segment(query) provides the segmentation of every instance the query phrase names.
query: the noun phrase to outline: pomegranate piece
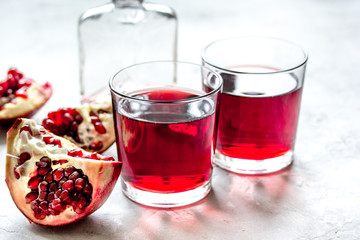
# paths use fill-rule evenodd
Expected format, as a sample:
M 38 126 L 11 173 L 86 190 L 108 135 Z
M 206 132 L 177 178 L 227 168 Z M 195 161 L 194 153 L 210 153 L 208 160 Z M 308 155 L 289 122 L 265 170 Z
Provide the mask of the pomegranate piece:
M 57 226 L 69 224 L 83 218 L 98 209 L 105 201 L 111 193 L 120 174 L 122 163 L 115 160 L 111 157 L 106 157 L 96 153 L 89 153 L 65 139 L 54 135 L 38 125 L 32 120 L 19 118 L 7 133 L 6 182 L 13 200 L 21 212 L 31 221 L 40 225 Z M 55 140 L 54 142 L 48 141 L 49 137 Z
M 34 80 L 26 77 L 20 72 L 14 68 L 10 68 L 7 75 L 6 79 L 0 82 L 0 123 L 6 124 L 13 123 L 16 118 L 25 117 L 29 117 L 36 113 L 48 100 L 52 94 L 52 86 L 48 83 L 42 84 L 38 83 Z
M 56 135 L 64 137 L 85 150 L 93 152 L 103 152 L 115 142 L 115 136 L 113 122 L 112 108 L 110 103 L 92 103 L 90 104 L 84 104 L 77 108 L 62 108 L 56 111 L 48 113 L 47 117 L 42 122 L 42 126 Z M 49 142 L 52 140 L 48 139 L 46 140 Z

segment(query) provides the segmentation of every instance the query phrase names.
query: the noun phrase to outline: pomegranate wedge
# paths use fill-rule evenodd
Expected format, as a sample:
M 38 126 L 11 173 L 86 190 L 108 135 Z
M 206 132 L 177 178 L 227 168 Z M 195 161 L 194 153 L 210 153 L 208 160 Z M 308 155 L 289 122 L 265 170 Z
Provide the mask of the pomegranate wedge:
M 111 102 L 105 102 L 103 103 L 98 103 L 84 104 L 76 108 L 62 108 L 56 111 L 48 113 L 47 117 L 42 122 L 42 126 L 56 135 L 61 136 L 69 140 L 73 143 L 87 151 L 96 152 L 103 152 L 115 142 L 115 136 L 113 118 Z
M 37 124 L 33 120 L 25 119 L 17 119 L 7 135 L 6 180 L 10 193 L 17 207 L 30 221 L 41 225 L 52 226 L 57 226 L 69 224 L 83 218 L 98 209 L 107 199 L 114 187 L 121 171 L 122 163 L 116 161 L 111 157 L 105 157 L 95 152 L 91 153 L 85 151 L 64 138 L 56 136 Z
M 0 82 L 0 123 L 7 124 L 12 124 L 16 118 L 23 117 L 30 117 L 40 109 L 48 100 L 52 94 L 52 88 L 49 83 L 41 84 L 32 79 L 26 77 L 20 72 L 14 68 L 10 68 L 7 74 L 7 78 Z

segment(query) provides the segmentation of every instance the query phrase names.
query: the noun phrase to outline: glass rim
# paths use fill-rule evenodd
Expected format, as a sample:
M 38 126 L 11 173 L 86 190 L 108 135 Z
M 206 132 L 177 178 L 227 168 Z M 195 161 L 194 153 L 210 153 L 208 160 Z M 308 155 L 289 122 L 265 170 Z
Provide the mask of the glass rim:
M 299 45 L 291 41 L 280 38 L 275 37 L 261 36 L 234 36 L 232 37 L 222 38 L 211 42 L 204 47 L 201 52 L 201 58 L 203 62 L 211 66 L 224 72 L 239 74 L 265 75 L 270 74 L 276 74 L 289 72 L 299 68 L 303 66 L 307 63 L 308 59 L 308 53 Z M 296 47 L 302 52 L 304 57 L 300 60 L 298 64 L 294 64 L 294 66 L 288 67 L 285 69 L 266 72 L 259 72 L 243 71 L 239 71 L 230 69 L 213 64 L 208 61 L 205 55 L 208 48 L 218 43 L 230 40 L 237 40 L 240 39 L 250 39 L 271 40 L 289 44 Z
M 129 66 L 123 68 L 119 70 L 112 74 L 109 80 L 109 85 L 111 92 L 123 98 L 129 99 L 135 101 L 150 103 L 157 104 L 161 104 L 182 103 L 193 102 L 207 97 L 216 93 L 220 91 L 223 85 L 223 81 L 221 75 L 215 71 L 208 67 L 202 65 L 189 62 L 181 61 L 163 60 L 165 61 L 149 61 L 133 64 Z M 141 99 L 125 94 L 121 93 L 115 89 L 114 82 L 115 77 L 119 74 L 131 68 L 148 64 L 155 64 L 158 63 L 170 63 L 178 65 L 178 64 L 185 65 L 190 65 L 194 67 L 198 67 L 201 69 L 206 69 L 210 72 L 217 78 L 221 81 L 219 82 L 218 86 L 211 91 L 200 95 L 189 98 L 177 100 L 164 100 L 166 101 L 158 100 Z M 143 89 L 138 89 L 141 90 Z

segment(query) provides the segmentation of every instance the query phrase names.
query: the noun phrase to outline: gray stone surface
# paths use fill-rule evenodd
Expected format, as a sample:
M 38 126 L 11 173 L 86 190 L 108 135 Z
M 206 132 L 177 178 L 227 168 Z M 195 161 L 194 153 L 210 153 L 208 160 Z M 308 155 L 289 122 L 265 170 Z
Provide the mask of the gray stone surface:
M 123 197 L 119 183 L 103 207 L 86 219 L 73 225 L 57 228 L 46 228 L 29 223 L 14 205 L 4 181 L 0 181 L 0 239 L 189 239 L 360 239 L 360 158 L 360 85 L 359 80 L 360 58 L 360 0 L 283 0 L 273 1 L 259 0 L 255 1 L 153 0 L 175 7 L 179 18 L 179 59 L 200 63 L 200 51 L 205 44 L 218 38 L 239 35 L 264 35 L 285 38 L 300 44 L 307 50 L 310 56 L 305 82 L 294 163 L 291 167 L 279 173 L 266 176 L 241 176 L 216 168 L 213 177 L 213 190 L 205 200 L 197 204 L 182 209 L 159 210 L 140 206 Z M 28 75 L 41 81 L 49 80 L 54 86 L 54 94 L 51 100 L 35 117 L 42 118 L 46 112 L 65 106 L 74 106 L 79 100 L 76 30 L 77 18 L 84 9 L 103 3 L 99 0 L 67 0 L 59 1 L 37 0 L 0 0 L 0 75 L 3 79 L 9 66 L 15 65 Z M 0 180 L 4 179 L 5 153 L 5 128 L 0 129 Z

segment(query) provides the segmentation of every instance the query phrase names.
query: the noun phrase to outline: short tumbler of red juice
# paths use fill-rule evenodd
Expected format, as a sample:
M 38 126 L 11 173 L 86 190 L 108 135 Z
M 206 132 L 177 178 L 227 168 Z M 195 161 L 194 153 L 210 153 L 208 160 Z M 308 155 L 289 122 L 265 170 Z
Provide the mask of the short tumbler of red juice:
M 110 83 L 114 112 L 117 140 L 118 157 L 123 163 L 121 178 L 123 191 L 127 197 L 140 204 L 156 207 L 174 207 L 187 205 L 203 198 L 207 195 L 211 188 L 210 182 L 213 168 L 212 162 L 215 151 L 216 115 L 220 93 L 222 88 L 222 80 L 220 75 L 206 67 L 190 63 L 159 61 L 137 64 L 121 70 L 111 78 Z
M 212 42 L 202 50 L 202 64 L 218 72 L 223 77 L 223 92 L 221 96 L 215 162 L 219 166 L 230 171 L 245 174 L 263 174 L 277 171 L 286 167 L 292 163 L 293 159 L 295 140 L 306 65 L 308 56 L 305 51 L 297 45 L 284 40 L 264 37 L 235 37 Z

